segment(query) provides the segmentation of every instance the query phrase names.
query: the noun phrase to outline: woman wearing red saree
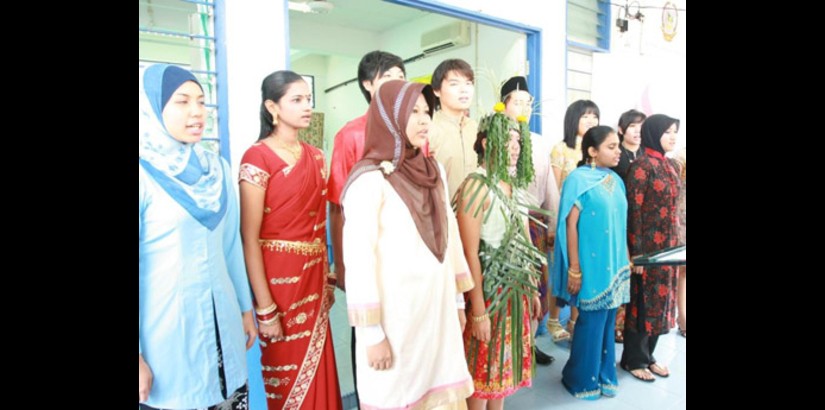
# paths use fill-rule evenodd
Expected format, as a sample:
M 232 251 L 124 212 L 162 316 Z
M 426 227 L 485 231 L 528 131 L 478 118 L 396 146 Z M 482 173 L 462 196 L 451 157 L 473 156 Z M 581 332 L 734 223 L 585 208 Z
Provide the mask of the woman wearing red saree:
M 326 177 L 324 156 L 321 151 L 297 139 L 298 130 L 309 126 L 311 115 L 311 92 L 306 82 L 298 75 L 290 71 L 278 71 L 266 77 L 262 83 L 261 131 L 259 139 L 245 154 L 240 165 L 241 227 L 248 275 L 255 299 L 260 338 L 263 380 L 269 409 L 342 409 L 328 314 L 334 300 L 333 289 L 327 278 L 328 268 L 325 237 L 326 213 Z

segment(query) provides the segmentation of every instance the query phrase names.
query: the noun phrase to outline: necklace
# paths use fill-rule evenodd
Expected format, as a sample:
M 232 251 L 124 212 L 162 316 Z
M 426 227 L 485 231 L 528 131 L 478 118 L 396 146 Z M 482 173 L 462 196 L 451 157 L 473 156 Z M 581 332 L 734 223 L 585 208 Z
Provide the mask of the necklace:
M 631 163 L 637 159 L 639 150 L 641 149 L 641 147 L 637 148 L 637 151 L 632 151 L 629 149 L 625 147 L 624 148 L 624 149 L 627 153 L 629 160 Z
M 291 154 L 296 161 L 300 158 L 302 150 L 301 143 L 297 142 L 291 147 L 290 147 L 283 143 L 273 137 L 273 141 L 276 148 L 279 148 L 285 150 Z

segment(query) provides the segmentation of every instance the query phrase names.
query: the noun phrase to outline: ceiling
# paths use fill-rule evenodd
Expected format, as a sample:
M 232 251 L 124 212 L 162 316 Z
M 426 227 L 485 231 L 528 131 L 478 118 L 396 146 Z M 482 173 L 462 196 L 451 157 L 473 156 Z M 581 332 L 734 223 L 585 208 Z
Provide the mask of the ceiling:
M 432 14 L 417 9 L 393 4 L 380 0 L 326 0 L 335 6 L 329 13 L 319 14 L 289 11 L 289 23 L 292 30 L 304 23 L 315 25 L 344 27 L 372 33 L 378 35 L 388 30 L 408 22 Z M 197 13 L 198 5 L 180 0 L 139 0 L 139 27 L 185 33 L 190 33 L 191 15 Z M 294 47 L 289 51 L 293 59 L 309 55 L 318 54 L 319 50 L 304 50 Z M 339 47 L 340 54 L 346 54 L 346 47 Z M 310 0 L 289 0 L 296 3 L 305 3 Z
M 186 2 L 179 0 L 139 0 L 139 27 L 167 30 L 178 32 L 189 32 L 189 25 L 190 15 L 197 12 L 197 4 Z
M 388 3 L 381 0 L 326 0 L 336 6 L 327 14 L 311 14 L 289 10 L 290 24 L 299 24 L 306 21 L 328 25 L 332 25 L 348 27 L 356 27 L 361 30 L 380 33 L 409 21 L 423 17 L 431 13 L 411 8 Z M 295 2 L 306 2 L 306 0 L 291 0 Z

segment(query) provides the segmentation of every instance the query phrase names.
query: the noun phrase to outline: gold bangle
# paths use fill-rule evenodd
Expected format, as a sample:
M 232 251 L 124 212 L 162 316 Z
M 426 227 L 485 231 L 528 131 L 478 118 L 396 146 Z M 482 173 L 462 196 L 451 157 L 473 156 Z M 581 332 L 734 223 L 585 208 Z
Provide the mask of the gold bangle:
M 482 314 L 484 315 L 476 316 L 472 316 L 472 321 L 475 323 L 479 323 L 484 321 L 485 320 L 489 319 L 489 315 L 486 313 Z
M 273 312 L 277 310 L 277 306 L 274 302 L 269 306 L 267 307 L 262 309 L 258 309 L 256 308 L 255 310 L 258 315 L 266 315 Z
M 569 269 L 568 271 L 568 275 L 574 278 L 581 278 L 582 276 L 582 272 L 580 271 L 576 272 Z

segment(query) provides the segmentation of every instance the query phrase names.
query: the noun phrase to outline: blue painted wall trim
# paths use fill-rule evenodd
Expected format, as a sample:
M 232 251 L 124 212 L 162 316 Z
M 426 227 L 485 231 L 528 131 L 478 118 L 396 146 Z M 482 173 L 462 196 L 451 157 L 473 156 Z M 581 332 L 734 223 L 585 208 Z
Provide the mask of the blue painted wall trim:
M 475 22 L 507 30 L 521 32 L 526 35 L 526 53 L 529 69 L 529 75 L 527 76 L 528 86 L 535 100 L 541 102 L 541 29 L 520 23 L 494 17 L 431 0 L 383 0 L 386 2 L 436 13 L 459 19 Z M 541 134 L 541 121 L 532 120 L 530 124 L 531 131 Z
M 527 33 L 526 43 L 527 59 L 529 66 L 529 74 L 527 77 L 528 87 L 535 101 L 539 103 L 538 111 L 534 109 L 533 116 L 538 117 L 541 112 L 542 93 L 541 84 L 541 75 L 542 61 L 541 54 L 542 40 L 541 31 L 537 32 Z M 531 131 L 536 133 L 541 134 L 542 130 L 542 123 L 540 118 L 532 118 L 530 122 L 530 127 Z
M 610 48 L 610 38 L 612 29 L 611 22 L 611 13 L 610 2 L 603 0 L 599 0 L 598 5 L 600 10 L 599 15 L 598 35 L 599 39 L 598 45 L 602 48 L 604 52 L 609 52 Z
M 226 9 L 225 0 L 215 0 L 215 35 L 216 41 L 215 46 L 216 60 L 217 82 L 218 120 L 220 144 L 220 155 L 231 164 L 229 137 L 228 84 L 228 75 L 226 53 Z

